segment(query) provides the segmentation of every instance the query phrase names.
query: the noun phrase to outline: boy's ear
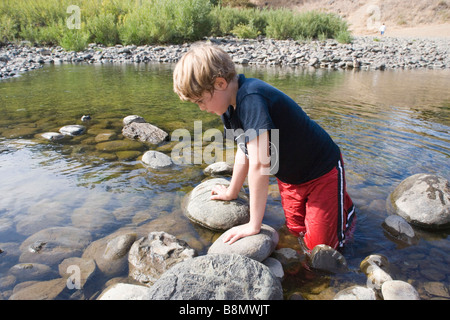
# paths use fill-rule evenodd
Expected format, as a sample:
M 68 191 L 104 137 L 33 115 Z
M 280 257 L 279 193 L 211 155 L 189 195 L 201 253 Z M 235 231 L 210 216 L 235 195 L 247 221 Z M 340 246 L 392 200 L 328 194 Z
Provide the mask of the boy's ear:
M 215 80 L 214 86 L 215 90 L 225 90 L 228 86 L 228 82 L 224 79 L 226 78 L 218 77 Z

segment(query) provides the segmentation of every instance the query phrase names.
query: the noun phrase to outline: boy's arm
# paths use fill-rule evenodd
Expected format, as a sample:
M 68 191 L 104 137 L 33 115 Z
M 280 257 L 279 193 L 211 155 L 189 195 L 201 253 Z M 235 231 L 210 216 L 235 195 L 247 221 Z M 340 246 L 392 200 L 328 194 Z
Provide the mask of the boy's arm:
M 238 147 L 235 157 L 235 162 L 234 162 L 232 178 L 229 186 L 227 187 L 220 185 L 216 185 L 212 190 L 212 194 L 211 199 L 216 200 L 232 200 L 237 198 L 240 191 L 247 175 L 249 166 L 249 162 L 243 151 Z
M 231 244 L 241 238 L 259 233 L 264 215 L 267 200 L 269 180 L 270 157 L 269 154 L 269 143 L 268 132 L 266 132 L 248 142 L 247 147 L 249 155 L 248 166 L 248 180 L 250 192 L 250 220 L 248 223 L 229 229 L 223 241 Z

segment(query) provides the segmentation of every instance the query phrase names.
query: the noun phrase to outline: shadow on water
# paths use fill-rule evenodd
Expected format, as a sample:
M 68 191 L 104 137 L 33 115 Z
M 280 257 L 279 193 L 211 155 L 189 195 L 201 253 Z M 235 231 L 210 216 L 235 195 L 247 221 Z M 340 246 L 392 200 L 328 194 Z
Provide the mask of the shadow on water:
M 96 212 L 107 221 L 92 221 L 94 241 L 125 226 L 146 230 L 164 230 L 185 240 L 201 254 L 205 254 L 209 246 L 219 235 L 190 222 L 181 212 L 181 204 L 184 196 L 206 177 L 202 170 L 207 164 L 175 166 L 169 170 L 153 171 L 143 166 L 139 158 L 149 146 L 141 145 L 128 152 L 102 150 L 96 138 L 99 133 L 108 132 L 117 140 L 125 140 L 121 134 L 122 120 L 126 115 L 137 114 L 170 133 L 182 127 L 193 133 L 194 121 L 202 120 L 202 131 L 212 128 L 222 129 L 219 117 L 202 112 L 192 104 L 181 102 L 173 92 L 171 76 L 174 65 L 166 64 L 129 65 L 72 65 L 50 66 L 0 83 L 0 250 L 0 284 L 1 296 L 6 299 L 11 295 L 13 286 L 5 284 L 10 268 L 20 261 L 19 245 L 29 236 L 43 229 L 55 226 L 77 226 L 76 212 Z M 357 227 L 353 239 L 343 251 L 352 271 L 342 275 L 326 275 L 315 272 L 303 265 L 287 274 L 283 284 L 286 298 L 296 291 L 308 299 L 331 299 L 337 291 L 355 284 L 365 285 L 366 278 L 359 270 L 359 264 L 368 255 L 378 253 L 385 255 L 393 265 L 392 278 L 412 282 L 424 299 L 436 298 L 436 292 L 429 289 L 432 283 L 441 283 L 448 289 L 450 281 L 448 269 L 450 242 L 447 231 L 428 233 L 415 229 L 419 236 L 417 243 L 406 245 L 397 242 L 384 232 L 382 224 L 387 215 L 385 204 L 386 198 L 399 182 L 411 175 L 422 172 L 437 174 L 449 179 L 450 165 L 450 72 L 442 70 L 349 72 L 265 67 L 240 67 L 238 71 L 249 77 L 258 77 L 278 87 L 297 101 L 314 120 L 324 127 L 341 147 L 346 167 L 348 190 L 358 209 Z M 279 247 L 289 247 L 299 250 L 297 240 L 283 229 L 284 218 L 275 180 L 272 176 L 270 193 L 264 222 L 278 228 L 280 235 Z M 38 138 L 39 133 L 54 131 L 67 124 L 82 124 L 80 117 L 88 113 L 92 117 L 83 136 L 50 143 Z M 169 155 L 174 143 L 155 148 Z

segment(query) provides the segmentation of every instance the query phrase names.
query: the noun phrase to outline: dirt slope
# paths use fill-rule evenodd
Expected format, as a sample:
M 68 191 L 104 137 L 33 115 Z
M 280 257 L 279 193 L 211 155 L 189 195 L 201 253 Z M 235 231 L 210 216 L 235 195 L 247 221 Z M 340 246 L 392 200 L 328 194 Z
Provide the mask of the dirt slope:
M 404 36 L 427 37 L 450 37 L 450 0 L 337 0 L 249 0 L 253 3 L 259 6 L 286 7 L 301 11 L 317 10 L 336 13 L 348 21 L 350 28 L 355 35 L 377 35 L 381 24 L 385 23 L 387 27 L 386 32 L 386 36 Z

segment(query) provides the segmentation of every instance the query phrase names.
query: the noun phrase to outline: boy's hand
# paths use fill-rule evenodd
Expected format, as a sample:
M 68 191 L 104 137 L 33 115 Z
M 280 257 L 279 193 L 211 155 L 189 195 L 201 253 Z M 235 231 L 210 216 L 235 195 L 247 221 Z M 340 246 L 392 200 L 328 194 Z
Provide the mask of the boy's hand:
M 211 193 L 212 195 L 210 199 L 215 200 L 221 200 L 228 201 L 236 199 L 237 197 L 230 195 L 229 189 L 226 186 L 222 185 L 215 185 L 212 189 Z
M 251 223 L 245 223 L 247 224 L 240 225 L 232 228 L 227 231 L 225 236 L 223 240 L 224 243 L 227 243 L 231 245 L 233 243 L 241 238 L 242 238 L 260 233 L 260 228 L 255 227 L 250 224 Z

